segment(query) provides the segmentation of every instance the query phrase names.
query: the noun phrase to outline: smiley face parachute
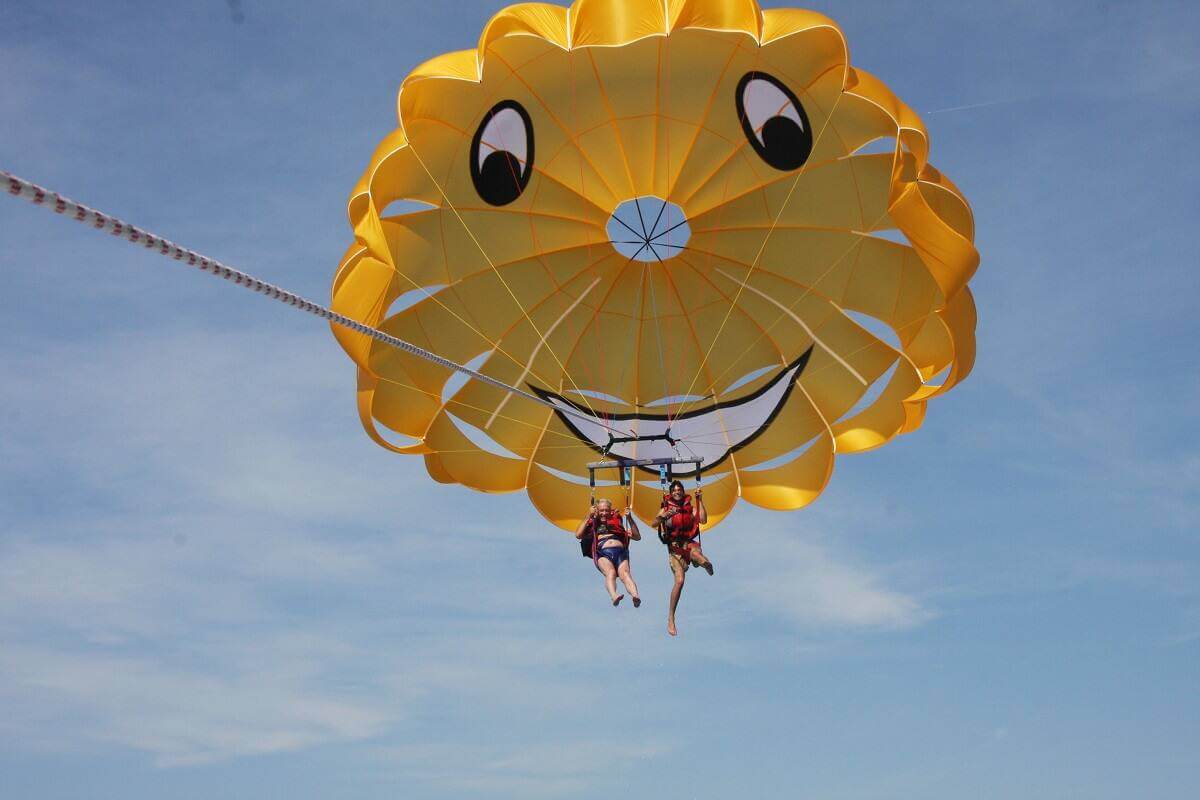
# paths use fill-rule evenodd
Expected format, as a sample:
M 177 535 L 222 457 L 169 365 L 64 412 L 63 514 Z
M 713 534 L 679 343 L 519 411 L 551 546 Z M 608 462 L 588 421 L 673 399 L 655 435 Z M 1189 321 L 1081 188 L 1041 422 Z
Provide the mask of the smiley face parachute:
M 534 3 L 510 6 L 487 22 L 477 48 L 439 56 L 417 68 L 401 83 L 398 128 L 381 142 L 348 203 L 354 239 L 332 283 L 333 309 L 547 400 L 551 409 L 477 380 L 451 380 L 453 372 L 339 327 L 333 331 L 358 368 L 358 408 L 368 435 L 394 452 L 422 455 L 432 478 L 488 492 L 524 491 L 547 520 L 570 530 L 588 508 L 587 464 L 603 451 L 619 458 L 698 458 L 712 525 L 728 514 L 739 498 L 769 509 L 796 509 L 814 500 L 830 479 L 835 453 L 864 452 L 921 426 L 927 402 L 965 378 L 974 360 L 975 309 L 967 283 L 978 266 L 971 212 L 959 190 L 928 162 L 928 140 L 922 121 L 875 77 L 850 66 L 845 38 L 833 21 L 811 11 L 760 10 L 754 0 L 579 0 L 569 8 Z M 645 520 L 657 513 L 659 494 L 645 473 L 633 484 L 633 509 Z

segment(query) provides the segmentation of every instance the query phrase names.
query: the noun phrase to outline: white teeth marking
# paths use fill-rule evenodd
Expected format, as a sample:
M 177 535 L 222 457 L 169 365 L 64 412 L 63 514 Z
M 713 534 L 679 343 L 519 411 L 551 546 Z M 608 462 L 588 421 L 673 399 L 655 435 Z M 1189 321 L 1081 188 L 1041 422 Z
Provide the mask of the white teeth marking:
M 701 470 L 705 470 L 725 459 L 729 453 L 761 433 L 787 400 L 790 390 L 807 363 L 812 351 L 812 347 L 762 389 L 744 399 L 668 420 L 664 415 L 617 415 L 606 420 L 641 437 L 666 434 L 669 428 L 671 437 L 680 443 L 681 452 L 688 457 L 702 458 Z M 614 456 L 626 458 L 671 458 L 677 456 L 675 448 L 663 439 L 614 444 L 609 452 Z M 560 413 L 560 419 L 583 440 L 600 450 L 608 445 L 609 429 L 604 427 L 599 417 L 594 424 Z M 556 394 L 540 390 L 540 394 L 559 408 L 588 411 Z M 680 474 L 688 474 L 682 467 L 675 471 Z
M 510 152 L 523 168 L 527 158 L 528 148 L 526 123 L 517 111 L 511 108 L 504 108 L 494 115 L 489 121 L 481 137 L 478 155 L 479 162 L 476 167 L 481 168 L 487 156 L 494 152 Z

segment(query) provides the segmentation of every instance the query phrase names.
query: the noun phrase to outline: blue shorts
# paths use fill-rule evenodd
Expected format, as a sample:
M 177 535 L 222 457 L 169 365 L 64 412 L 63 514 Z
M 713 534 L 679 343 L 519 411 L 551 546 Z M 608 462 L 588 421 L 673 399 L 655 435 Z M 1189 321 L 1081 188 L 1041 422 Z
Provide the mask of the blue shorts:
M 614 567 L 619 569 L 620 565 L 628 560 L 628 552 L 626 548 L 622 547 L 604 548 L 597 551 L 597 560 L 604 558 L 612 562 Z

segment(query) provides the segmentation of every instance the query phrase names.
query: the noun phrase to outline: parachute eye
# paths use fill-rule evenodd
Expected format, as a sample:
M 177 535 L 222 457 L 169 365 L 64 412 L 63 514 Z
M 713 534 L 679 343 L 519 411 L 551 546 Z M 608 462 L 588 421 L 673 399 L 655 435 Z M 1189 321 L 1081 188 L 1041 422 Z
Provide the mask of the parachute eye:
M 759 72 L 749 72 L 740 80 L 736 92 L 737 112 L 744 132 L 750 144 L 764 161 L 777 170 L 788 171 L 800 167 L 807 161 L 813 146 L 812 130 L 804 108 L 796 96 L 782 83 L 770 75 Z
M 484 201 L 495 206 L 506 205 L 517 199 L 524 190 L 531 176 L 534 153 L 533 128 L 528 114 L 520 104 L 512 100 L 505 100 L 494 106 L 484 117 L 473 139 L 470 157 L 471 174 L 477 192 Z

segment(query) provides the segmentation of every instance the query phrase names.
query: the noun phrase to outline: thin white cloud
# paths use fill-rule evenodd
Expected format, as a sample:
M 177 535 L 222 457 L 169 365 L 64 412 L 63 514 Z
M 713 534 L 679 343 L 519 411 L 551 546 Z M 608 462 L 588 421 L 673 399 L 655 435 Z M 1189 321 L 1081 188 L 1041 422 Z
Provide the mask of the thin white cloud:
M 886 574 L 878 569 L 858 564 L 835 552 L 830 546 L 795 532 L 777 528 L 739 531 L 736 554 L 740 574 L 732 589 L 764 612 L 778 614 L 802 628 L 865 628 L 902 629 L 921 624 L 933 615 L 917 598 L 887 585 Z
M 379 750 L 378 758 L 409 776 L 444 787 L 495 797 L 563 796 L 580 792 L 604 775 L 628 771 L 642 761 L 658 759 L 673 752 L 675 747 L 660 742 L 586 738 L 569 742 L 531 742 L 516 746 L 508 743 L 474 744 L 470 743 L 431 744 Z

